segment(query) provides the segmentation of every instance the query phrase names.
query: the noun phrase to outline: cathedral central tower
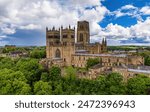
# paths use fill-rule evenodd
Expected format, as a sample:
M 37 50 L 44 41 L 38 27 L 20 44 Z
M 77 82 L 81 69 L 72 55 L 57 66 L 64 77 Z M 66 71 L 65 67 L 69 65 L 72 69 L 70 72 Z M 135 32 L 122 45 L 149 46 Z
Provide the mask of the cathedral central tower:
M 77 26 L 77 43 L 83 44 L 83 46 L 84 46 L 90 43 L 90 33 L 89 26 L 89 22 L 85 21 L 78 21 Z

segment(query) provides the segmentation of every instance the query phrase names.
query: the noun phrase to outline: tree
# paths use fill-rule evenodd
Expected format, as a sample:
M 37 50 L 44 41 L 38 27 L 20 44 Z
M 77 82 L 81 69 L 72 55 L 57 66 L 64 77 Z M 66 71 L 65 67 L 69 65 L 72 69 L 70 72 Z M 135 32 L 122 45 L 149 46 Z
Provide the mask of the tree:
M 26 78 L 28 83 L 32 86 L 33 83 L 40 80 L 42 71 L 43 71 L 43 69 L 42 64 L 41 66 L 38 62 L 38 60 L 34 59 L 22 59 L 18 61 L 16 65 L 16 70 L 18 70 L 22 72 L 25 76 Z
M 145 65 L 150 66 L 150 56 L 146 56 L 145 59 Z
M 8 69 L 3 69 L 2 71 L 1 69 L 0 76 L 0 94 L 8 95 L 12 95 L 16 94 L 23 95 L 31 94 L 31 89 L 27 83 L 25 82 L 27 81 L 22 72 L 18 71 L 16 72 L 12 70 Z
M 107 86 L 106 90 L 107 94 L 126 94 L 126 87 L 124 82 L 123 81 L 123 76 L 118 73 L 112 73 L 107 76 L 106 77 L 106 88 Z
M 35 83 L 34 86 L 34 94 L 39 95 L 51 95 L 52 93 L 52 88 L 48 83 L 48 82 L 39 81 Z
M 55 88 L 53 92 L 54 95 L 62 95 L 63 94 L 62 83 L 63 82 L 55 82 Z
M 99 63 L 100 63 L 100 59 L 98 58 L 90 58 L 87 60 L 86 67 L 88 69 L 93 66 Z
M 14 68 L 15 63 L 14 62 L 11 58 L 6 58 L 8 57 L 4 58 L 1 58 L 0 61 L 0 69 L 2 69 L 6 68 L 10 69 Z
M 34 50 L 30 52 L 30 57 L 33 58 L 39 59 L 44 58 L 46 57 L 46 53 L 45 49 L 41 50 L 37 49 L 34 49 Z
M 48 73 L 46 72 L 42 72 L 41 77 L 41 79 L 44 83 L 45 82 L 49 81 L 50 78 Z
M 49 70 L 50 78 L 51 81 L 59 80 L 61 76 L 61 69 L 60 68 L 56 66 L 52 66 Z
M 147 94 L 147 91 L 150 87 L 150 78 L 147 77 L 143 75 L 139 75 L 137 76 L 132 78 L 128 80 L 127 84 L 128 94 L 135 95 L 140 95 Z
M 70 80 L 75 80 L 76 78 L 77 70 L 74 68 L 70 66 L 66 68 L 65 69 L 65 74 L 66 72 L 65 77 Z

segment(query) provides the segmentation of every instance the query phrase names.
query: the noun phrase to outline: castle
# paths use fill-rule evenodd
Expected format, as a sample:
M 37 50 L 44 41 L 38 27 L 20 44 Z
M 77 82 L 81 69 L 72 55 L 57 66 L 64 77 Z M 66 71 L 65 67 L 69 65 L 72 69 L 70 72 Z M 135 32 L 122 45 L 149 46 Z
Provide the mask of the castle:
M 95 76 L 94 73 L 100 74 L 101 73 L 109 71 L 113 71 L 121 73 L 124 77 L 127 77 L 132 73 L 127 70 L 129 66 L 133 66 L 136 67 L 140 66 L 144 66 L 144 58 L 140 56 L 126 54 L 122 54 L 108 53 L 107 50 L 107 42 L 106 38 L 103 38 L 101 43 L 98 42 L 94 43 L 90 43 L 90 33 L 89 22 L 87 21 L 78 21 L 77 26 L 77 30 L 74 28 L 76 27 L 72 28 L 69 26 L 68 28 L 64 28 L 61 26 L 58 30 L 54 27 L 51 29 L 46 28 L 46 59 L 42 61 L 44 62 L 47 67 L 51 67 L 52 65 L 56 65 L 61 67 L 70 66 L 82 68 L 85 68 L 86 66 L 87 59 L 92 58 L 99 58 L 100 62 L 100 64 L 98 64 L 96 68 L 92 68 L 90 73 L 90 78 Z M 121 69 L 119 68 L 123 68 L 123 70 Z

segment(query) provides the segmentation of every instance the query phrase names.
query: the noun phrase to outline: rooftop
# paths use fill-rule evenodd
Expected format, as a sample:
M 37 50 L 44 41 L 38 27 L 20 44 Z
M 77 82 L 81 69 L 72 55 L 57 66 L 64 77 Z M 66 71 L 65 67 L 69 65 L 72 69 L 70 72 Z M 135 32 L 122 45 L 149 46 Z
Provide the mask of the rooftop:
M 128 69 L 128 71 L 133 72 L 143 73 L 146 74 L 150 74 L 150 70 L 146 70 L 138 69 Z
M 89 54 L 81 53 L 77 53 L 73 55 L 80 56 L 89 56 L 102 57 L 111 57 L 109 56 L 114 57 L 127 57 L 129 55 L 125 54 Z

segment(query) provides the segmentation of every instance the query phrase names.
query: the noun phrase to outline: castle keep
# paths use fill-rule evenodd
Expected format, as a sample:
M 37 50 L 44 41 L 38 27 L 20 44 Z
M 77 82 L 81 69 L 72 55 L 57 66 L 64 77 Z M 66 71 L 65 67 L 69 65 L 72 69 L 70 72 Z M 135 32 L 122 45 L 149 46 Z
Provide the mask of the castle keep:
M 77 29 L 73 28 L 72 29 L 70 25 L 68 28 L 63 28 L 63 26 L 60 27 L 62 28 L 56 29 L 54 27 L 51 29 L 46 28 L 46 59 L 45 59 L 40 62 L 45 64 L 44 65 L 49 68 L 54 65 L 56 65 L 60 67 L 70 66 L 84 68 L 86 67 L 86 63 L 89 58 L 99 58 L 100 62 L 95 68 L 91 68 L 91 72 L 89 72 L 93 74 L 89 74 L 90 78 L 96 75 L 92 75 L 94 74 L 101 74 L 101 73 L 110 71 L 113 72 L 118 72 L 120 73 L 126 78 L 131 75 L 131 71 L 129 71 L 131 66 L 133 67 L 144 66 L 144 59 L 143 57 L 129 54 L 123 54 L 111 53 L 107 52 L 107 40 L 103 37 L 102 42 L 90 43 L 90 33 L 89 22 L 85 21 L 78 21 L 77 25 Z M 138 72 L 133 72 L 134 71 L 136 70 L 132 70 L 132 75 L 133 74 Z

